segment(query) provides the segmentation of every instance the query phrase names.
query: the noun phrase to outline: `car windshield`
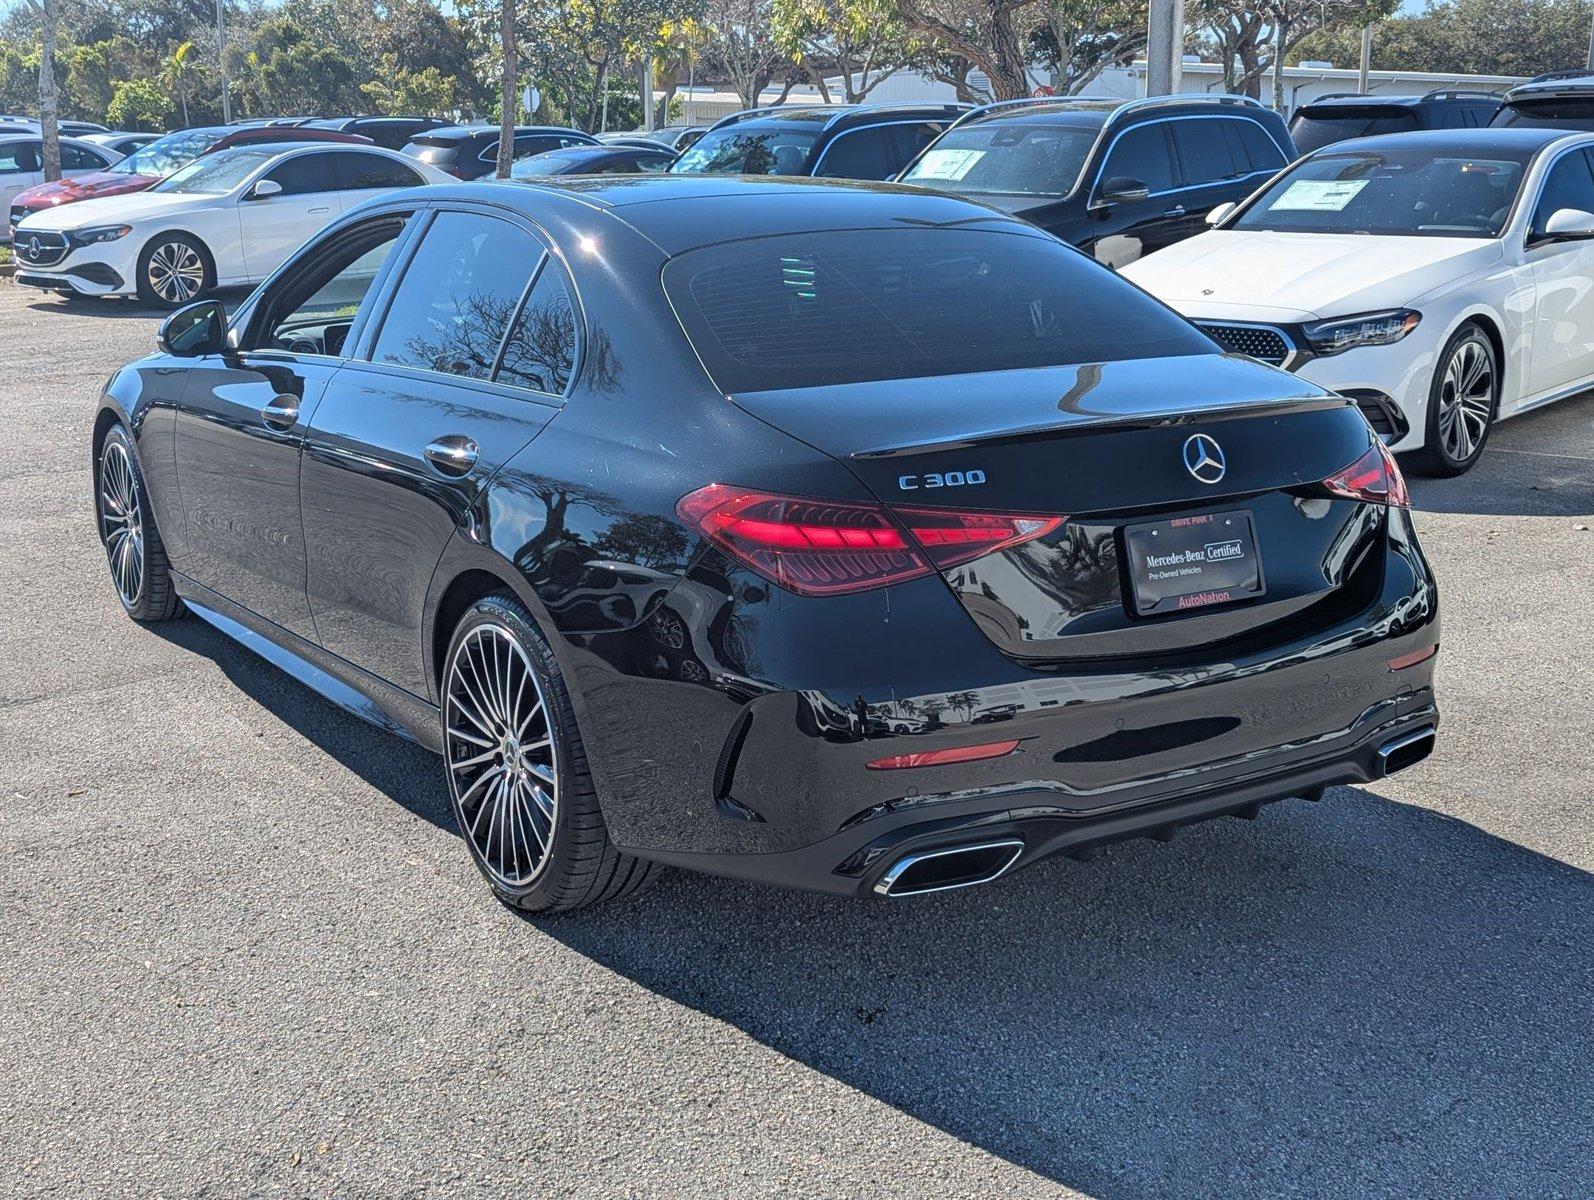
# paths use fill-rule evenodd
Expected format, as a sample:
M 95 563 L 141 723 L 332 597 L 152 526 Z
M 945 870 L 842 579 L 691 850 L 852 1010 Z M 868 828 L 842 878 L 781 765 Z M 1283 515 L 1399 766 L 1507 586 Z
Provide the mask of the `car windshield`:
M 901 175 L 902 181 L 958 193 L 1062 196 L 1073 191 L 1099 130 L 1093 127 L 1015 123 L 984 124 L 952 130 L 937 141 Z
M 202 154 L 220 138 L 220 133 L 194 130 L 174 133 L 157 139 L 112 166 L 109 170 L 118 173 L 163 177 L 170 175 Z
M 241 148 L 225 150 L 196 159 L 154 186 L 150 191 L 164 193 L 210 194 L 221 195 L 231 191 L 260 166 L 282 152 L 280 145 L 267 148 Z
M 670 167 L 673 173 L 706 173 L 764 175 L 801 175 L 805 173 L 809 154 L 816 140 L 815 132 L 782 127 L 753 129 L 733 127 L 704 135 Z
M 1341 141 L 1373 135 L 1414 131 L 1421 128 L 1416 114 L 1408 109 L 1385 105 L 1354 108 L 1302 109 L 1290 124 L 1290 133 L 1297 149 L 1302 155 Z
M 1446 151 L 1421 150 L 1347 151 L 1320 153 L 1280 177 L 1225 227 L 1238 230 L 1420 236 L 1495 237 L 1500 233 L 1524 177 L 1529 157 L 1496 150 L 1482 158 Z
M 1504 106 L 1496 113 L 1490 123 L 1492 127 L 1561 128 L 1571 130 L 1594 131 L 1594 96 L 1579 98 L 1562 98 L 1550 100 L 1524 101 Z

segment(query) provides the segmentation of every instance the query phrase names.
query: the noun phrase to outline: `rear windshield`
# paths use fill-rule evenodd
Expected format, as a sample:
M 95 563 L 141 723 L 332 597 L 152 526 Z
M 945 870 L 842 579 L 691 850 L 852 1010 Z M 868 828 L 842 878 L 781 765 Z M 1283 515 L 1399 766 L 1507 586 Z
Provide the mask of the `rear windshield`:
M 1361 137 L 1418 130 L 1420 123 L 1415 113 L 1407 109 L 1388 106 L 1372 106 L 1363 108 L 1306 109 L 1298 112 L 1290 126 L 1290 132 L 1298 151 L 1303 154 L 1340 141 Z
M 1216 352 L 1213 344 L 1189 324 L 1096 262 L 1052 239 L 1018 233 L 938 228 L 827 232 L 745 240 L 692 251 L 669 262 L 663 275 L 666 292 L 718 388 L 734 393 Z
M 761 175 L 801 175 L 806 173 L 808 159 L 817 137 L 814 132 L 783 127 L 731 128 L 706 134 L 671 166 L 671 172 Z
M 221 137 L 221 133 L 208 130 L 191 130 L 172 133 L 153 141 L 112 166 L 111 172 L 165 177 L 202 154 Z
M 1594 96 L 1587 98 L 1567 98 L 1543 101 L 1520 102 L 1501 107 L 1490 122 L 1491 127 L 1556 128 L 1585 131 L 1594 130 Z
M 949 130 L 904 171 L 900 180 L 945 191 L 973 194 L 1063 196 L 1073 191 L 1087 157 L 1099 133 L 1099 127 L 1014 123 L 987 123 Z
M 403 152 L 425 163 L 436 165 L 453 161 L 460 148 L 460 143 L 455 140 L 415 138 L 406 145 Z

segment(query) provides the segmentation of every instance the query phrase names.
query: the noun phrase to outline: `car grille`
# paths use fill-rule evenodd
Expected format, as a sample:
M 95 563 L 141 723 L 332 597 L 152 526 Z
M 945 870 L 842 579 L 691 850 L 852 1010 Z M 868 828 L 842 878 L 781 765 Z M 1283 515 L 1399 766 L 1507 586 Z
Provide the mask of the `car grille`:
M 1292 355 L 1293 345 L 1282 331 L 1273 327 L 1209 322 L 1197 322 L 1199 327 L 1229 352 L 1246 355 L 1274 365 L 1281 365 Z
M 48 267 L 57 264 L 67 256 L 70 248 L 67 238 L 63 234 L 51 232 L 37 232 L 25 231 L 15 237 L 13 251 L 19 263 L 33 267 Z

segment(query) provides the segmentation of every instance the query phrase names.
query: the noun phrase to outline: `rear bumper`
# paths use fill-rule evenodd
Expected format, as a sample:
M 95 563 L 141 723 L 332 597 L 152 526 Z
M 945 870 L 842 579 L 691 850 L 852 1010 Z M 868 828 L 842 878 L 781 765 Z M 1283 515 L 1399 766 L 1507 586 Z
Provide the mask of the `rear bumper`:
M 801 849 L 765 854 L 650 853 L 650 857 L 685 868 L 790 887 L 842 895 L 885 894 L 904 861 L 961 847 L 1015 846 L 997 874 L 1004 876 L 1058 854 L 1086 858 L 1102 845 L 1142 837 L 1169 840 L 1180 827 L 1223 816 L 1254 817 L 1262 805 L 1290 798 L 1319 799 L 1326 787 L 1370 783 L 1421 760 L 1431 750 L 1439 719 L 1431 688 L 1425 688 L 1394 707 L 1401 711 L 1374 714 L 1332 750 L 1292 758 L 1286 754 L 1249 772 L 1231 772 L 1221 782 L 1207 781 L 1148 800 L 1084 811 L 1055 789 L 1023 783 L 963 797 L 921 797 L 915 802 L 864 814 L 830 837 Z

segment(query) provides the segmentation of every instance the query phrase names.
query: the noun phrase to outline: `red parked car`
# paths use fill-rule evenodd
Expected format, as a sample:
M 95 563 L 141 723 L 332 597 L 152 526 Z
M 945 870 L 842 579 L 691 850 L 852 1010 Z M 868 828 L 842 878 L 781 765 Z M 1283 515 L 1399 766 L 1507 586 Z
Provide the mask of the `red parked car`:
M 328 130 L 284 127 L 246 127 L 218 126 L 187 129 L 167 134 L 102 171 L 35 186 L 17 194 L 10 203 L 8 235 L 21 220 L 35 212 L 58 205 L 88 199 L 143 191 L 199 156 L 234 146 L 281 142 L 330 141 L 372 144 L 369 137 Z

